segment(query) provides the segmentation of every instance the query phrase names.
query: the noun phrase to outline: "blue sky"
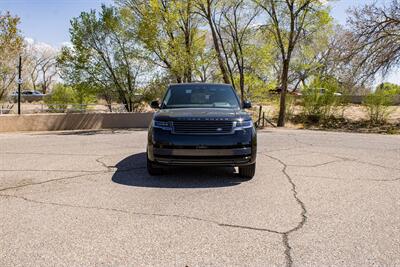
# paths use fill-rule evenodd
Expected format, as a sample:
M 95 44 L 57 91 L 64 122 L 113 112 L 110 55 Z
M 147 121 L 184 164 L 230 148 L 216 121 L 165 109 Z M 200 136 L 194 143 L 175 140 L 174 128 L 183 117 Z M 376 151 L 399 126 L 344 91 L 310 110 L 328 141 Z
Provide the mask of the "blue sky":
M 102 3 L 109 4 L 114 2 L 111 0 L 0 0 L 0 10 L 2 11 L 7 10 L 21 18 L 21 22 L 20 27 L 24 36 L 29 38 L 33 38 L 35 41 L 44 42 L 56 47 L 60 47 L 64 43 L 69 41 L 69 33 L 70 19 L 79 16 L 80 12 L 100 8 Z
M 22 33 L 25 37 L 31 38 L 38 42 L 44 42 L 58 48 L 69 41 L 69 31 L 70 19 L 79 15 L 83 11 L 100 8 L 101 4 L 112 4 L 114 0 L 0 0 L 0 11 L 10 11 L 12 14 L 17 15 L 21 18 L 21 22 L 20 26 Z M 332 15 L 339 23 L 344 24 L 346 21 L 346 10 L 351 7 L 370 3 L 375 0 L 336 0 L 331 3 L 332 9 Z M 389 78 L 390 81 L 400 83 L 400 76 L 395 72 Z M 381 3 L 386 0 L 380 0 Z

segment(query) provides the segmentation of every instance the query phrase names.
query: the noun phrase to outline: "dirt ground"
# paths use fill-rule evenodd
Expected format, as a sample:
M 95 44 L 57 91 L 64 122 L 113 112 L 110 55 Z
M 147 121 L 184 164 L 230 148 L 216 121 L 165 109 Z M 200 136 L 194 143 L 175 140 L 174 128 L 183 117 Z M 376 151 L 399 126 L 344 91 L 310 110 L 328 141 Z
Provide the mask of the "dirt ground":
M 350 105 L 345 108 L 343 115 L 344 114 L 345 119 L 353 121 L 359 121 L 368 120 L 368 115 L 364 107 L 360 105 Z M 392 112 L 388 118 L 388 122 L 396 124 L 396 123 L 400 123 L 400 106 L 393 106 L 389 108 L 393 111 Z M 276 116 L 277 112 L 277 107 L 272 105 L 263 105 L 263 111 L 265 112 L 265 116 L 268 118 L 272 118 Z M 294 114 L 299 114 L 300 112 L 300 108 L 301 107 L 297 106 L 294 109 Z M 257 110 L 258 112 L 258 107 L 255 107 Z M 341 111 L 336 112 L 340 114 Z

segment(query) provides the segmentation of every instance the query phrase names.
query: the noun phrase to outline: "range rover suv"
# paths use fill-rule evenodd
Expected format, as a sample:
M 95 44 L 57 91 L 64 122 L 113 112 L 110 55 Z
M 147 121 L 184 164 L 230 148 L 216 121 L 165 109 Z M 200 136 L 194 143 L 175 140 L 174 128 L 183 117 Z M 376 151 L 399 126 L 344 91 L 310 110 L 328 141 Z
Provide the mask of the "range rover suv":
M 161 103 L 157 101 L 150 102 L 153 109 L 158 109 L 154 116 L 148 132 L 147 157 L 147 169 L 150 175 L 161 174 L 163 167 L 168 166 L 227 166 L 238 167 L 240 176 L 249 180 L 255 175 L 256 161 L 256 131 L 250 116 L 243 109 L 251 107 L 251 103 L 246 101 L 242 104 L 231 85 L 225 84 L 188 83 L 186 84 L 174 84 L 170 85 Z

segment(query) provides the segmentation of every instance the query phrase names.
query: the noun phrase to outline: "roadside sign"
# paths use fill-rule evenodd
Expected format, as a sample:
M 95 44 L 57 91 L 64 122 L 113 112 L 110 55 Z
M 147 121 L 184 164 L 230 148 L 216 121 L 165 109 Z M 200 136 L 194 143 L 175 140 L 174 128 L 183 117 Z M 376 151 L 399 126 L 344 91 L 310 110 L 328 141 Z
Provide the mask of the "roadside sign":
M 22 78 L 18 79 L 17 80 L 17 84 L 22 84 L 23 82 Z

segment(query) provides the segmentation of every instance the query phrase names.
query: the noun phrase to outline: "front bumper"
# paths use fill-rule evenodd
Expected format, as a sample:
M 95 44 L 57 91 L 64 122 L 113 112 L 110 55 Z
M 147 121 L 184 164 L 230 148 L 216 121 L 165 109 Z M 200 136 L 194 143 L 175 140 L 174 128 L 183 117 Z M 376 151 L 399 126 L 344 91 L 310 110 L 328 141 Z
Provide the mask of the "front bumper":
M 159 129 L 150 128 L 149 131 L 147 151 L 149 160 L 162 165 L 186 165 L 207 166 L 211 165 L 216 166 L 242 166 L 254 163 L 256 159 L 256 153 L 257 145 L 256 134 L 254 128 L 235 132 L 234 134 L 220 135 L 178 135 Z

